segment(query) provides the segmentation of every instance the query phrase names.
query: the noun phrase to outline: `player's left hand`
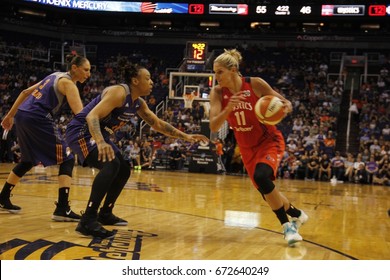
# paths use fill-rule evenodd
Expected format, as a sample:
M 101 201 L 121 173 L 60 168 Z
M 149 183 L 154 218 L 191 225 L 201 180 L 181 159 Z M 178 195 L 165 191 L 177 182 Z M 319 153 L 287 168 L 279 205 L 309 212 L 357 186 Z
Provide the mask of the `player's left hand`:
M 112 161 L 115 157 L 115 153 L 111 145 L 105 142 L 106 141 L 102 141 L 98 143 L 97 142 L 98 154 L 98 160 L 104 162 L 108 161 Z

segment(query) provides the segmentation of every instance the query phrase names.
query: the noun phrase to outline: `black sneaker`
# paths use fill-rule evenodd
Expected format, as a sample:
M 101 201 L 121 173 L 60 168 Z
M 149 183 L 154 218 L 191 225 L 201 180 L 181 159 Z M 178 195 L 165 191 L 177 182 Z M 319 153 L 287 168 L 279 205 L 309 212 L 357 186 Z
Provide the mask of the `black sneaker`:
M 100 212 L 98 216 L 98 220 L 102 225 L 106 225 L 123 226 L 127 226 L 128 224 L 128 222 L 127 221 L 116 216 L 111 212 L 112 213 L 104 213 Z
M 9 197 L 8 198 L 4 198 L 0 199 L 0 211 L 7 211 L 14 214 L 19 213 L 21 209 L 21 207 L 12 204 Z
M 76 228 L 76 232 L 85 236 L 94 237 L 96 238 L 107 239 L 113 238 L 115 236 L 115 232 L 107 230 L 95 219 L 92 220 L 82 219 L 78 224 Z
M 57 203 L 59 202 L 55 202 L 56 208 L 52 216 L 52 220 L 60 222 L 75 222 L 80 221 L 81 217 L 81 216 L 73 212 L 70 208 L 69 202 L 66 206 L 62 206 Z

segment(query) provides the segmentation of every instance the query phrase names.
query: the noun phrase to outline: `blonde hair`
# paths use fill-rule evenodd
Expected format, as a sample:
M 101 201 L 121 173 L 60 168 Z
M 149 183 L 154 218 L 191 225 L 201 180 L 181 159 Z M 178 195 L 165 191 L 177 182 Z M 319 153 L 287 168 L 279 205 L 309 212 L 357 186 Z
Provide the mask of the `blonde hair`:
M 242 56 L 240 52 L 236 49 L 224 49 L 224 53 L 220 54 L 214 61 L 214 63 L 218 63 L 223 66 L 227 68 L 227 69 L 231 69 L 232 67 L 236 67 L 238 71 L 239 67 L 239 66 L 242 60 Z

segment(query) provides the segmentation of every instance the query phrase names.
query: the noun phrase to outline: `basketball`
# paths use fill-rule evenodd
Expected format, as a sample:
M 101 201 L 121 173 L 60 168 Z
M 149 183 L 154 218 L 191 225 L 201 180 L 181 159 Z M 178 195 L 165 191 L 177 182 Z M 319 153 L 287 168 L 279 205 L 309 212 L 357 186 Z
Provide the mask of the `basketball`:
M 284 104 L 281 99 L 275 96 L 269 95 L 260 98 L 255 105 L 255 113 L 259 121 L 267 125 L 275 125 L 279 123 L 285 116 L 284 108 Z

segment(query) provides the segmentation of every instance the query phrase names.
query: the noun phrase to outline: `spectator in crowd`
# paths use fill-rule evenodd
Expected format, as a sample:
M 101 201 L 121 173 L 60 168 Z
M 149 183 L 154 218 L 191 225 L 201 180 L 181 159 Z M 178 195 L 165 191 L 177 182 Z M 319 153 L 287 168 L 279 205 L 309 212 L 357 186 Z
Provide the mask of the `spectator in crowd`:
M 144 140 L 141 147 L 141 167 L 137 169 L 152 169 L 153 167 L 153 151 L 151 143 L 147 140 Z
M 292 139 L 289 139 L 291 140 L 287 143 L 286 148 L 286 149 L 288 152 L 295 153 L 297 150 L 297 146 L 296 142 Z
M 129 159 L 132 167 L 136 170 L 141 170 L 141 160 L 140 158 L 141 150 L 137 141 L 135 141 L 130 145 L 128 146 L 130 147 L 129 154 Z
M 373 177 L 373 184 L 386 185 L 390 185 L 390 165 L 387 161 L 378 171 Z
M 214 141 L 215 148 L 215 152 L 217 156 L 217 172 L 220 173 L 225 173 L 226 171 L 225 167 L 222 160 L 222 157 L 224 153 L 223 150 L 224 143 L 223 143 L 222 139 L 218 138 Z
M 297 157 L 296 163 L 295 178 L 296 179 L 304 179 L 306 176 L 306 170 L 309 159 L 310 161 L 309 153 L 308 151 L 304 151 L 300 156 L 300 153 Z
M 368 183 L 371 184 L 373 183 L 373 179 L 375 175 L 377 175 L 379 168 L 378 164 L 375 159 L 374 155 L 371 155 L 368 161 L 366 162 L 365 167 L 365 168 L 367 172 L 368 179 Z
M 358 183 L 363 184 L 367 184 L 368 182 L 368 176 L 364 163 L 360 163 L 356 172 L 355 178 L 355 182 Z
M 375 139 L 373 143 L 369 146 L 369 150 L 371 154 L 375 154 L 376 152 L 380 152 L 381 150 L 381 148 L 377 139 Z
M 352 153 L 348 153 L 347 156 L 347 157 L 344 162 L 345 171 L 344 178 L 350 182 L 354 181 L 353 180 L 354 172 L 354 167 L 355 159 Z
M 331 178 L 332 171 L 331 168 L 331 163 L 328 154 L 325 153 L 321 155 L 321 156 L 319 164 L 319 180 L 322 181 L 329 181 Z
M 314 132 L 309 132 L 309 135 L 304 137 L 303 140 L 303 145 L 305 148 L 305 150 L 311 151 L 315 149 L 316 149 L 317 143 L 317 139 L 315 134 L 312 133 Z
M 384 138 L 385 141 L 390 141 L 390 125 L 388 124 L 386 124 L 384 128 L 382 130 L 382 134 Z
M 318 158 L 316 152 L 314 152 L 310 157 L 307 164 L 306 169 L 305 179 L 314 181 L 319 178 L 318 177 L 319 167 L 319 163 Z
M 178 146 L 174 146 L 173 150 L 171 150 L 169 154 L 170 164 L 170 168 L 173 170 L 180 170 L 183 168 L 186 157 L 179 148 Z
M 336 151 L 335 155 L 331 160 L 332 177 L 334 176 L 339 181 L 343 181 L 344 179 L 345 169 L 344 160 L 341 156 L 339 151 Z
M 334 155 L 334 150 L 336 146 L 336 141 L 333 135 L 332 131 L 328 131 L 326 138 L 324 140 L 324 150 L 323 152 L 328 154 L 328 155 L 331 159 Z

